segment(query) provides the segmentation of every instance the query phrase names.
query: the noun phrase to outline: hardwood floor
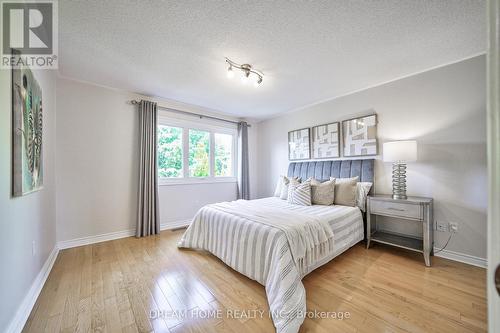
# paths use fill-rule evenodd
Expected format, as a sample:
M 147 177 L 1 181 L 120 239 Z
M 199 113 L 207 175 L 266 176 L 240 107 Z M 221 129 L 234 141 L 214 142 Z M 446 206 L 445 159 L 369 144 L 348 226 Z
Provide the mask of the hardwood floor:
M 234 271 L 208 253 L 176 249 L 176 243 L 184 230 L 174 232 L 166 231 L 159 236 L 142 239 L 128 238 L 61 251 L 23 331 L 28 332 L 173 332 L 273 332 L 274 328 L 267 314 L 268 307 L 264 287 Z M 308 310 L 349 312 L 350 317 L 342 319 L 306 319 L 300 332 L 483 332 L 487 330 L 486 319 L 485 270 L 435 257 L 431 268 L 426 268 L 420 255 L 376 244 L 369 251 L 359 244 L 331 262 L 307 276 L 303 281 L 306 289 Z M 254 316 L 252 310 L 266 311 L 264 318 L 250 319 L 234 310 L 246 310 L 247 317 Z M 191 318 L 173 318 L 172 311 L 190 310 Z

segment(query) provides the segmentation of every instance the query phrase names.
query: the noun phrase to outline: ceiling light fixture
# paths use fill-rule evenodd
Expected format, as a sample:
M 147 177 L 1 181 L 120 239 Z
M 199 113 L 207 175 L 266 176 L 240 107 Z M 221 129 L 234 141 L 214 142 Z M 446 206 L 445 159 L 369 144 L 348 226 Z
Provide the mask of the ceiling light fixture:
M 247 84 L 249 80 L 249 74 L 247 73 L 243 73 L 245 74 L 241 77 L 241 81 L 243 84 Z
M 229 78 L 233 78 L 234 76 L 234 72 L 232 68 L 232 65 L 230 65 L 227 70 L 227 77 Z
M 229 66 L 227 70 L 227 78 L 234 78 L 234 73 L 233 68 L 241 70 L 243 74 L 241 78 L 242 83 L 245 84 L 249 81 L 250 77 L 255 80 L 254 82 L 254 86 L 257 87 L 263 82 L 263 78 L 264 74 L 261 72 L 255 69 L 249 64 L 239 64 L 232 61 L 228 58 L 226 58 L 226 62 Z

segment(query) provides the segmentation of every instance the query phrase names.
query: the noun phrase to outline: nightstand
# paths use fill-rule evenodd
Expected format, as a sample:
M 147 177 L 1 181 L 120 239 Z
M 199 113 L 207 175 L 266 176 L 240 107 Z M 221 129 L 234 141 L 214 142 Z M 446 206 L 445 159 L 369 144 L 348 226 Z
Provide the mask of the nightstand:
M 433 252 L 433 199 L 421 197 L 409 197 L 406 199 L 393 199 L 391 195 L 377 195 L 373 196 L 369 196 L 367 202 L 367 250 L 372 242 L 376 242 L 390 245 L 422 253 L 427 267 L 431 265 L 430 256 Z M 377 229 L 376 216 L 384 216 L 401 219 L 416 221 L 422 223 L 422 239 L 407 235 L 391 233 Z

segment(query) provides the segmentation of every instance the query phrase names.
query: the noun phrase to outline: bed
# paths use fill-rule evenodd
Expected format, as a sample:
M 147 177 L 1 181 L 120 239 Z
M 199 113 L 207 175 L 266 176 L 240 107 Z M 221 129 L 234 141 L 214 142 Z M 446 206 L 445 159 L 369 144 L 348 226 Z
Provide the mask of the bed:
M 255 200 L 240 200 L 228 203 L 219 203 L 205 206 L 200 209 L 178 244 L 178 248 L 190 248 L 208 251 L 219 258 L 230 267 L 265 286 L 271 317 L 278 333 L 297 333 L 306 315 L 306 298 L 304 286 L 301 281 L 304 276 L 328 262 L 360 241 L 364 238 L 364 230 L 363 215 L 359 208 L 335 205 L 329 206 L 302 206 L 289 204 L 284 200 L 272 197 Z M 331 177 L 344 178 L 358 176 L 361 182 L 373 182 L 374 159 L 359 160 L 298 162 L 290 163 L 287 174 L 305 179 L 313 177 L 319 180 L 327 180 Z

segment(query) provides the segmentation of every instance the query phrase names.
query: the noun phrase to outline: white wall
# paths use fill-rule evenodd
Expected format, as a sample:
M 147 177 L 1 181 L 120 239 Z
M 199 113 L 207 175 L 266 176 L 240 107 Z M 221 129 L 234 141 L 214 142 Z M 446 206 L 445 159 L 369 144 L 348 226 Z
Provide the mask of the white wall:
M 287 149 L 287 131 L 345 119 L 374 112 L 378 114 L 378 135 L 380 153 L 384 141 L 407 139 L 416 139 L 419 144 L 419 161 L 408 165 L 408 194 L 433 197 L 435 201 L 435 220 L 458 223 L 459 230 L 446 249 L 486 259 L 487 176 L 486 155 L 486 95 L 485 56 L 471 59 L 312 106 L 259 123 L 258 139 L 259 155 L 259 177 L 258 188 L 260 197 L 271 195 L 279 174 L 286 173 L 288 164 Z M 378 159 L 375 168 L 375 193 L 391 193 L 391 166 Z M 435 236 L 435 245 L 441 248 L 448 237 L 448 233 L 437 232 Z M 404 230 L 417 233 L 417 224 L 404 224 Z
M 173 223 L 180 221 L 190 220 L 199 209 L 206 204 L 224 201 L 229 201 L 236 200 L 237 192 L 237 185 L 234 181 L 233 183 L 197 184 L 173 185 L 159 185 L 160 208 L 161 222 L 163 224 Z
M 125 103 L 128 96 L 112 90 L 104 89 L 71 81 L 58 79 L 57 102 L 58 107 L 57 114 L 57 235 L 58 241 L 96 235 L 133 228 L 136 214 L 136 201 L 137 183 L 133 181 L 138 169 L 136 161 L 138 160 L 136 113 L 133 106 Z
M 136 217 L 138 162 L 138 114 L 135 106 L 125 103 L 130 100 L 144 98 L 139 95 L 80 82 L 59 78 L 58 82 L 57 143 L 57 200 L 57 241 L 63 241 L 121 231 L 135 229 Z M 208 203 L 227 200 L 234 200 L 236 196 L 236 183 L 231 183 L 211 184 L 160 186 L 159 190 L 160 204 L 160 218 L 162 224 L 172 224 L 182 220 L 191 219 L 199 208 Z M 177 109 L 207 114 L 214 114 L 200 107 L 164 100 L 159 100 L 160 105 Z M 257 127 L 250 129 L 250 150 L 255 152 L 256 140 L 254 134 Z M 256 173 L 256 166 L 251 166 L 252 174 Z
M 43 108 L 43 148 L 44 188 L 40 191 L 29 194 L 22 197 L 11 198 L 11 111 L 11 70 L 0 70 L 0 222 L 1 226 L 0 239 L 0 331 L 5 331 L 41 269 L 56 244 L 55 191 L 55 128 L 56 86 L 55 73 L 51 71 L 33 71 L 42 88 Z M 35 241 L 35 255 L 32 255 L 32 245 Z

